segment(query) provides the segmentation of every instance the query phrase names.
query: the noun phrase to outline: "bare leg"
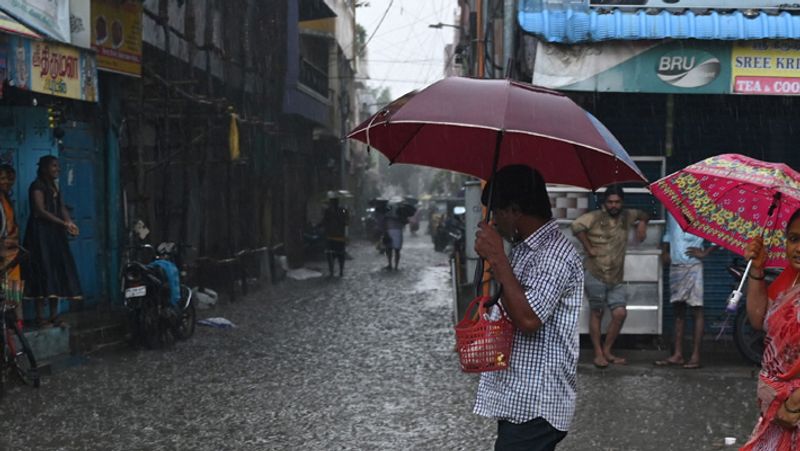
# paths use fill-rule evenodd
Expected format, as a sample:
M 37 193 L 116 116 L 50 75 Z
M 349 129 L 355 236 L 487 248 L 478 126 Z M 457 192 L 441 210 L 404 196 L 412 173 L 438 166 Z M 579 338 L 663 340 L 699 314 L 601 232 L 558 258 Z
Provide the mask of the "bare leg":
M 51 321 L 57 318 L 58 314 L 59 299 L 57 298 L 49 298 L 49 309 L 50 319 Z
M 684 363 L 683 350 L 683 344 L 684 330 L 686 311 L 686 302 L 677 302 L 672 304 L 673 306 L 675 317 L 674 334 L 674 350 L 672 355 L 667 360 L 667 362 L 675 364 L 680 364 Z
M 339 276 L 343 278 L 343 273 L 345 261 L 345 251 L 342 251 L 342 252 L 338 254 L 339 272 Z M 332 275 L 332 270 L 331 273 Z
M 611 311 L 611 320 L 609 324 L 603 349 L 603 353 L 606 359 L 611 363 L 622 364 L 626 364 L 625 359 L 615 356 L 612 352 L 613 345 L 618 336 L 627 315 L 627 311 L 624 306 L 620 306 Z
M 700 352 L 704 330 L 704 316 L 703 307 L 692 307 L 694 323 L 693 338 L 693 350 L 689 361 L 688 366 L 692 367 L 696 367 L 700 365 Z
M 604 367 L 608 366 L 608 362 L 604 355 L 601 343 L 601 322 L 603 314 L 603 309 L 592 309 L 589 322 L 589 327 L 590 337 L 593 347 L 595 355 L 593 363 L 599 367 Z
M 399 261 L 400 257 L 400 249 L 395 249 L 394 266 L 395 270 L 399 269 L 398 268 Z
M 44 313 L 45 299 L 40 299 L 35 299 L 36 321 L 38 326 L 43 326 L 46 322 Z
M 385 269 L 389 270 L 392 269 L 392 257 L 393 249 L 391 248 L 386 248 L 387 263 L 387 267 Z
M 334 255 L 332 250 L 327 248 L 326 252 L 326 256 L 329 270 L 329 276 L 333 278 L 334 272 Z

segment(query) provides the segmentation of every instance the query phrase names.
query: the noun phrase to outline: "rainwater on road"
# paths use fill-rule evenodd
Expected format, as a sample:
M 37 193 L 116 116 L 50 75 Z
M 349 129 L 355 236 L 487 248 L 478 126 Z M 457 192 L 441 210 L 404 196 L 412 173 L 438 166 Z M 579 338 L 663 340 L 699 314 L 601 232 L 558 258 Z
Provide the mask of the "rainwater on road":
M 302 281 L 290 280 L 262 288 L 235 303 L 224 302 L 211 310 L 200 311 L 200 316 L 222 316 L 238 326 L 228 330 L 198 326 L 195 336 L 164 351 L 123 349 L 90 356 L 85 364 L 44 376 L 40 390 L 15 385 L 2 401 L 0 450 L 492 450 L 496 423 L 471 413 L 478 377 L 460 372 L 454 345 L 452 302 L 447 254 L 434 252 L 429 235 L 407 235 L 399 271 L 382 270 L 387 261 L 363 240 L 351 244 L 344 278 L 316 278 Z M 740 446 L 756 421 L 755 372 L 740 359 L 722 359 L 696 370 L 654 368 L 651 360 L 665 356 L 653 351 L 629 351 L 630 364 L 597 371 L 590 363 L 590 350 L 583 349 L 579 371 L 579 399 L 572 429 L 558 450 L 722 450 L 724 437 L 735 437 Z M 326 273 L 324 262 L 308 266 Z

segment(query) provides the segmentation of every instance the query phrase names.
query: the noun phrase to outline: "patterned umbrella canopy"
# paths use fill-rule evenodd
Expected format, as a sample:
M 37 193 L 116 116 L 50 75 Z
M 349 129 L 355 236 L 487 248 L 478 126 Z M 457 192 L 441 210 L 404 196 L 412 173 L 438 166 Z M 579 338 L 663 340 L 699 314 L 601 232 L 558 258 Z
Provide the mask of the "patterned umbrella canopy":
M 683 229 L 739 254 L 743 254 L 747 243 L 754 237 L 763 234 L 768 255 L 767 266 L 781 266 L 785 265 L 784 234 L 788 219 L 800 205 L 800 174 L 784 164 L 765 162 L 737 154 L 723 154 L 695 163 L 649 185 L 653 193 L 673 215 Z

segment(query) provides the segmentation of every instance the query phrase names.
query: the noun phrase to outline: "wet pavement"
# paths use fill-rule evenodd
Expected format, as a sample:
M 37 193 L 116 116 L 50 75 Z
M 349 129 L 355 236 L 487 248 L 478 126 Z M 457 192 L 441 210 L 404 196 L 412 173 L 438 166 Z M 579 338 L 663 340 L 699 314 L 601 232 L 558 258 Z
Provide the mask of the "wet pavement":
M 90 356 L 84 364 L 43 377 L 41 388 L 13 387 L 1 402 L 5 411 L 0 418 L 0 450 L 137 450 L 154 449 L 221 450 L 492 450 L 495 422 L 471 414 L 477 377 L 460 372 L 453 348 L 452 306 L 447 255 L 434 252 L 428 235 L 407 235 L 399 271 L 384 271 L 385 258 L 362 241 L 351 246 L 344 279 L 290 280 L 200 314 L 227 318 L 239 327 L 227 330 L 199 326 L 194 337 L 165 351 L 121 350 Z M 702 369 L 656 368 L 650 363 L 664 354 L 653 350 L 627 351 L 630 364 L 598 371 L 589 363 L 590 352 L 583 349 L 579 371 L 579 398 L 574 426 L 558 450 L 722 450 L 724 437 L 735 437 L 741 445 L 756 419 L 754 370 L 732 353 L 710 357 Z

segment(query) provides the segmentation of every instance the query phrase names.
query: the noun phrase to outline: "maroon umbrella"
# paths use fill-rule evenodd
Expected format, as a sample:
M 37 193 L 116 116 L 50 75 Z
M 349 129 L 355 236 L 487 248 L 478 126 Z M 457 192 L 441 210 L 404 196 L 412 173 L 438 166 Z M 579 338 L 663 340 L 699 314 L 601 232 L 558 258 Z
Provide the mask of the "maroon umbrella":
M 347 137 L 364 142 L 385 154 L 391 163 L 417 164 L 460 172 L 488 180 L 499 168 L 514 164 L 525 164 L 540 170 L 546 182 L 577 186 L 592 189 L 618 182 L 647 182 L 645 178 L 613 135 L 595 118 L 561 93 L 506 79 L 480 79 L 452 77 L 437 82 L 420 91 L 410 93 L 396 100 L 352 130 Z

